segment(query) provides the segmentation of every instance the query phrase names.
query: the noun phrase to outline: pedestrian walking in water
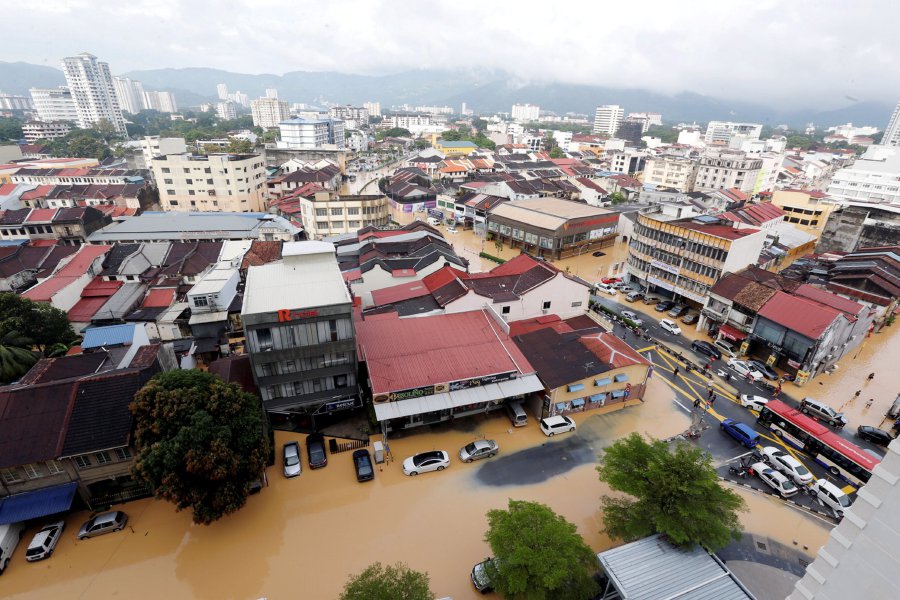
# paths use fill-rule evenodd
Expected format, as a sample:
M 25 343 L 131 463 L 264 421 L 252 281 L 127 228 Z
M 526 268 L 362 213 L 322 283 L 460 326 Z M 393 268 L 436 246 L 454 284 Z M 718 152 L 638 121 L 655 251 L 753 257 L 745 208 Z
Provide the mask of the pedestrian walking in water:
M 861 390 L 857 390 L 854 395 L 855 398 L 859 397 L 861 394 Z
M 712 387 L 709 387 L 708 390 L 708 398 L 712 398 L 714 394 Z
M 866 406 L 866 408 L 870 408 L 872 405 L 875 399 L 871 398 L 867 401 Z
M 627 341 L 627 331 L 623 331 L 621 338 L 623 341 Z
M 678 377 L 679 373 L 679 368 L 677 367 L 676 366 L 673 372 L 673 379 Z
M 749 370 L 746 374 L 745 379 L 746 377 L 747 382 L 752 382 L 751 372 Z
M 869 380 L 873 380 L 874 379 L 875 373 L 873 372 L 869 374 L 867 379 Z
M 709 400 L 709 404 L 711 408 L 714 404 L 717 398 L 717 395 L 713 392 L 710 397 Z
M 782 387 L 780 383 L 779 383 L 775 390 L 774 394 L 776 397 L 779 396 L 782 390 Z

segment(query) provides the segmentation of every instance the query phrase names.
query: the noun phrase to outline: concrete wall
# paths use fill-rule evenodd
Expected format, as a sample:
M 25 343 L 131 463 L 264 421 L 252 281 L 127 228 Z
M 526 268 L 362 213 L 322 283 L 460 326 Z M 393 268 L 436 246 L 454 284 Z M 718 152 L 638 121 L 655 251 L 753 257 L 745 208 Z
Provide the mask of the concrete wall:
M 900 214 L 885 210 L 880 210 L 876 207 L 848 206 L 831 213 L 820 238 L 815 252 L 850 252 L 863 247 L 887 246 L 900 244 Z
M 547 314 L 554 314 L 564 319 L 584 314 L 588 307 L 590 292 L 589 288 L 579 282 L 568 279 L 563 273 L 558 273 L 555 277 L 524 294 L 517 301 L 495 303 L 489 298 L 478 295 L 472 291 L 444 307 L 447 314 L 479 310 L 486 304 L 492 305 L 497 312 L 502 314 L 503 307 L 510 306 L 510 312 L 502 316 L 509 322 L 537 317 Z M 542 305 L 546 300 L 551 302 L 550 308 L 545 312 Z

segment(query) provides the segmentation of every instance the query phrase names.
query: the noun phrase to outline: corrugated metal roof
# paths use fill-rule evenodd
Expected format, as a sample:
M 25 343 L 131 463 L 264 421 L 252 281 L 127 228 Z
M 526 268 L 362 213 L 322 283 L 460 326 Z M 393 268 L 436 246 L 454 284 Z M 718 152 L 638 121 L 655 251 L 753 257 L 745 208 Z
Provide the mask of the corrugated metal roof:
M 126 324 L 98 327 L 87 329 L 84 333 L 84 340 L 81 345 L 83 349 L 95 348 L 105 346 L 113 346 L 131 343 L 134 337 L 135 323 L 128 323 Z
M 658 534 L 598 554 L 598 560 L 623 600 L 659 600 L 676 598 L 682 600 L 756 600 L 720 561 L 698 546 L 691 550 L 683 550 L 674 546 Z
M 59 513 L 70 509 L 77 486 L 77 482 L 69 482 L 63 484 L 13 495 L 0 499 L 0 525 L 25 521 Z
M 792 296 L 786 293 L 779 291 L 758 311 L 758 315 L 779 324 L 812 340 L 817 340 L 821 335 L 841 314 L 838 310 L 801 297 Z

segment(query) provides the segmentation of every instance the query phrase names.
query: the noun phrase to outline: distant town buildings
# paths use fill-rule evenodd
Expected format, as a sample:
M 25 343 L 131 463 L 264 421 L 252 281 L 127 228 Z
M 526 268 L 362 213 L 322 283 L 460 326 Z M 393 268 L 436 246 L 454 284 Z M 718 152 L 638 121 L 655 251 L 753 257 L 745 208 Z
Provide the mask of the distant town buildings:
M 32 143 L 43 138 L 47 140 L 63 137 L 71 131 L 72 127 L 68 122 L 54 122 L 30 121 L 22 125 L 23 135 L 27 142 Z
M 266 174 L 263 160 L 258 154 L 216 154 L 204 155 L 183 153 L 153 157 L 151 162 L 154 178 L 159 189 L 161 207 L 165 211 L 253 212 L 265 211 Z
M 881 145 L 890 146 L 900 146 L 900 103 L 899 101 L 890 118 L 889 122 L 882 138 Z
M 871 145 L 851 166 L 840 169 L 834 173 L 827 188 L 828 195 L 840 200 L 893 204 L 900 205 L 900 146 Z M 890 132 L 886 131 L 885 136 Z
M 46 89 L 40 88 L 33 88 L 29 90 L 35 109 L 40 120 L 46 122 L 66 121 L 77 124 L 79 118 L 77 108 L 73 96 L 67 87 L 62 87 Z
M 740 151 L 729 150 L 710 150 L 700 158 L 696 180 L 695 189 L 699 191 L 736 188 L 746 193 L 753 193 L 762 165 L 762 160 Z
M 519 122 L 534 122 L 538 120 L 540 112 L 540 107 L 536 105 L 526 104 L 513 104 L 511 111 L 511 116 L 514 121 Z
M 704 139 L 706 145 L 729 145 L 736 136 L 742 136 L 746 139 L 759 139 L 762 131 L 762 125 L 753 123 L 742 123 L 732 122 L 712 121 L 708 124 Z
M 0 92 L 0 110 L 30 110 L 34 109 L 34 105 L 32 99 L 26 96 L 11 94 Z
M 367 102 L 363 103 L 363 107 L 367 110 L 369 116 L 375 116 L 379 117 L 382 115 L 380 102 Z
M 178 110 L 174 95 L 170 92 L 154 91 L 148 91 L 144 93 L 145 104 L 146 108 L 166 113 L 176 113 Z
M 624 109 L 618 105 L 603 105 L 596 108 L 594 119 L 592 133 L 596 135 L 601 135 L 614 136 L 618 130 L 624 115 Z
M 158 136 L 145 136 L 140 142 L 141 151 L 143 158 L 143 168 L 151 169 L 152 165 L 152 158 L 159 156 L 164 156 L 170 154 L 181 154 L 187 151 L 185 138 L 165 138 Z
M 643 128 L 641 133 L 646 133 L 650 126 L 662 126 L 662 118 L 660 113 L 644 112 L 635 112 L 633 113 L 628 113 L 626 120 L 634 122 L 640 122 Z
M 327 119 L 307 119 L 298 117 L 280 122 L 278 126 L 280 131 L 280 140 L 276 143 L 276 147 L 286 149 L 310 149 L 331 146 L 338 148 L 344 148 L 344 126 L 342 121 Z
M 233 120 L 237 118 L 237 113 L 235 103 L 230 100 L 227 100 L 216 103 L 215 108 L 216 115 L 221 119 L 226 120 Z
M 265 129 L 277 127 L 279 123 L 290 118 L 290 110 L 288 102 L 278 99 L 276 90 L 267 90 L 275 93 L 274 97 L 269 96 L 251 101 L 251 112 L 253 125 Z
M 334 120 L 339 120 L 344 122 L 345 129 L 358 129 L 367 127 L 369 122 L 369 113 L 367 108 L 363 107 L 357 107 L 346 105 L 344 106 L 334 106 L 329 109 L 329 117 Z
M 82 53 L 76 56 L 63 58 L 62 64 L 68 87 L 75 101 L 78 114 L 78 125 L 82 128 L 88 128 L 102 120 L 108 121 L 118 133 L 126 134 L 125 121 L 116 95 L 115 88 L 108 64 L 97 60 L 97 57 L 87 53 Z
M 113 80 L 116 97 L 122 110 L 134 114 L 148 108 L 145 102 L 143 85 L 139 82 L 126 77 L 115 76 Z

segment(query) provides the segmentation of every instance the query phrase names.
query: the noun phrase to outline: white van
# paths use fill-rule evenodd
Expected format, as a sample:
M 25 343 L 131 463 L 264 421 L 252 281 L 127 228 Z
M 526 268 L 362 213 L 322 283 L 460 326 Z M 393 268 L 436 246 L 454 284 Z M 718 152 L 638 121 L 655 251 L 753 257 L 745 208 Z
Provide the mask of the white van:
M 15 550 L 25 531 L 25 523 L 12 523 L 0 525 L 0 575 L 4 572 Z
M 435 227 L 440 225 L 442 222 L 438 219 L 434 217 L 428 217 L 427 220 L 428 224 Z
M 510 401 L 506 403 L 506 411 L 512 423 L 515 427 L 519 427 L 526 426 L 528 422 L 528 418 L 521 402 L 517 401 Z

